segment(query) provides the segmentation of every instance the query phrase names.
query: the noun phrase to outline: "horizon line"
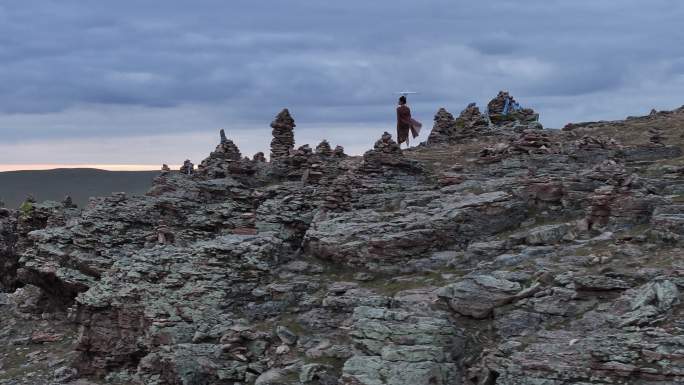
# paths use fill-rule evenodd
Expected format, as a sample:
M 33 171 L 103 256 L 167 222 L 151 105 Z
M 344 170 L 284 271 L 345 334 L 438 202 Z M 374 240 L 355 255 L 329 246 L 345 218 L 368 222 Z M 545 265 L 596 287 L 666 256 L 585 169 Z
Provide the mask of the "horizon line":
M 161 170 L 162 164 L 157 164 L 89 164 L 53 164 L 48 163 L 44 164 L 0 164 L 0 172 L 25 171 L 43 171 L 59 169 L 96 169 L 108 171 L 157 171 Z M 176 169 L 180 168 L 180 165 L 168 165 L 172 169 Z

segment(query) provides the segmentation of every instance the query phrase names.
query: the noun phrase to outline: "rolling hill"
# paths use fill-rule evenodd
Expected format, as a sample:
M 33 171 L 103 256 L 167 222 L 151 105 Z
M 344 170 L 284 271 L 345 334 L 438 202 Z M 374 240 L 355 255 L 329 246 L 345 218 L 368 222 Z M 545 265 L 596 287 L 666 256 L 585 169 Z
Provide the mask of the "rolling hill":
M 108 195 L 114 192 L 125 192 L 131 194 L 143 194 L 148 190 L 154 177 L 160 173 L 156 171 L 108 171 L 97 169 L 56 169 L 52 170 L 0 172 L 0 201 L 4 201 L 7 207 L 18 207 L 30 193 L 39 201 L 48 200 L 62 200 L 66 195 L 70 195 L 75 203 L 81 207 L 87 203 L 90 197 Z

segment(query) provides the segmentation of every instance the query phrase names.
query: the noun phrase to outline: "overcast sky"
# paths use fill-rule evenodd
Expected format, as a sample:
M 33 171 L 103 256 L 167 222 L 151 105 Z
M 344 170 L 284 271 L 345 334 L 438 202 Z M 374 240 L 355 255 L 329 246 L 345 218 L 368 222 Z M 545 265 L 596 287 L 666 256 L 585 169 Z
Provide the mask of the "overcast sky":
M 386 130 L 393 132 L 396 91 L 407 89 L 421 93 L 409 98 L 415 116 L 431 129 L 433 114 L 442 106 L 456 114 L 472 101 L 484 106 L 500 89 L 509 90 L 522 105 L 536 109 L 547 127 L 560 127 L 567 122 L 617 118 L 648 113 L 651 108 L 671 109 L 684 105 L 684 2 L 680 0 L 516 0 L 468 1 L 446 0 L 411 1 L 231 0 L 127 0 L 107 1 L 65 0 L 6 0 L 0 3 L 0 163 L 146 164 L 181 163 L 186 157 L 198 162 L 218 143 L 218 128 L 224 128 L 246 155 L 268 150 L 271 119 L 284 107 L 289 107 L 298 124 L 295 134 L 298 145 L 328 139 L 354 153 L 362 153 Z

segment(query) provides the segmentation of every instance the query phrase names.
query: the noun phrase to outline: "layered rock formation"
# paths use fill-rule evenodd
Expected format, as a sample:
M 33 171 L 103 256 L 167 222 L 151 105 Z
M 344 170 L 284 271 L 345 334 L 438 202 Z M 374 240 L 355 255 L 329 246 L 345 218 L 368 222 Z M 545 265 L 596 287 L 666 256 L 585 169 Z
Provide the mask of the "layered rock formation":
M 376 385 L 683 384 L 682 310 L 684 223 L 684 170 L 672 123 L 684 120 L 684 110 L 648 116 L 648 122 L 670 143 L 654 145 L 645 132 L 639 143 L 630 142 L 630 125 L 647 122 L 641 118 L 618 122 L 623 137 L 610 138 L 602 127 L 585 126 L 566 131 L 540 130 L 527 120 L 488 126 L 473 105 L 457 118 L 441 109 L 432 136 L 439 145 L 402 151 L 386 132 L 363 157 L 348 156 L 324 140 L 314 149 L 306 145 L 294 149 L 293 120 L 286 110 L 275 119 L 271 161 L 260 155 L 248 161 L 223 133 L 215 150 L 195 169 L 189 160 L 180 171 L 164 168 L 144 197 L 119 194 L 93 199 L 81 210 L 68 202 L 27 202 L 17 211 L 0 208 L 0 347 L 0 384 L 29 384 L 262 385 Z

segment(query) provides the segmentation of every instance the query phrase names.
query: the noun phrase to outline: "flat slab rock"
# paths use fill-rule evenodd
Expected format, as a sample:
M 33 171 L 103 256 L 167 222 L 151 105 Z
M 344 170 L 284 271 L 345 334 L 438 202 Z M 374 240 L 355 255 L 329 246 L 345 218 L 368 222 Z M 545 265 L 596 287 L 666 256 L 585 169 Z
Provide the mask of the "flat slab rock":
M 477 276 L 468 277 L 456 283 L 441 288 L 437 293 L 440 298 L 446 301 L 451 309 L 460 314 L 479 319 L 488 317 L 495 308 L 503 305 L 511 301 L 522 290 L 522 286 L 517 282 L 502 279 L 487 275 L 475 275 Z

